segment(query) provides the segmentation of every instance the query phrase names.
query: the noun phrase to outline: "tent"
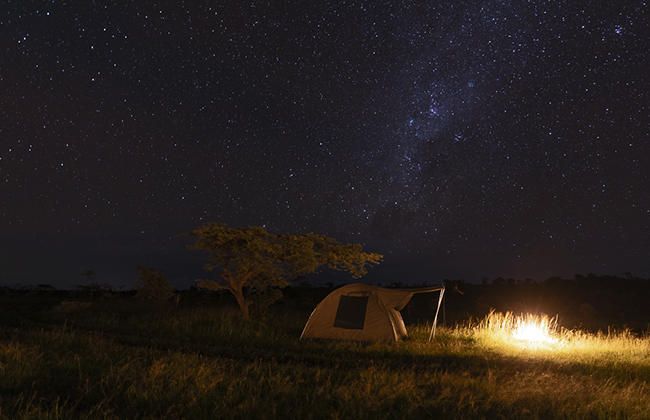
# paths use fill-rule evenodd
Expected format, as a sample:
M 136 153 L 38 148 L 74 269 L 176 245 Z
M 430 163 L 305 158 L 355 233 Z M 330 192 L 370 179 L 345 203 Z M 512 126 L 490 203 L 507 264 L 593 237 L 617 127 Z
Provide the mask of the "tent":
M 392 289 L 362 284 L 352 284 L 336 289 L 320 302 L 312 313 L 305 326 L 300 338 L 321 338 L 366 341 L 391 341 L 396 342 L 408 335 L 401 315 L 399 311 L 405 307 L 415 293 L 440 292 L 438 303 L 430 339 L 434 336 L 438 313 L 444 292 L 444 286 L 407 289 Z

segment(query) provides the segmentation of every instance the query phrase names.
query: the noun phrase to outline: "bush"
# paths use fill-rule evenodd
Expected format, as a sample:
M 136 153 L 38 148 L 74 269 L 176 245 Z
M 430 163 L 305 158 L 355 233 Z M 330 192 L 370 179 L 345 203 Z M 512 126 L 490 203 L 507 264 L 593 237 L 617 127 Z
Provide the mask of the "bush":
M 175 296 L 174 289 L 164 275 L 164 271 L 151 268 L 139 266 L 135 268 L 140 271 L 139 277 L 141 284 L 134 285 L 133 287 L 137 292 L 135 298 L 145 301 L 152 302 L 163 302 Z
M 84 310 L 90 308 L 91 302 L 68 301 L 61 301 L 60 305 L 56 309 L 63 312 L 72 312 L 78 310 Z

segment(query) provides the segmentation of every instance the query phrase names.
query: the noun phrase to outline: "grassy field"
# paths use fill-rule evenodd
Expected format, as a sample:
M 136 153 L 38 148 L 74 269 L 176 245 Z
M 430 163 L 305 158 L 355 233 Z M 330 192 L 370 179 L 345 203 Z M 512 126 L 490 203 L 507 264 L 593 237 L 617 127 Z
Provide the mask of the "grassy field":
M 182 301 L 180 306 L 146 306 L 128 299 L 88 302 L 64 301 L 54 296 L 0 297 L 0 419 L 475 419 L 534 419 L 538 418 L 597 419 L 650 418 L 650 339 L 625 332 L 592 334 L 563 330 L 550 322 L 551 341 L 529 342 L 512 337 L 513 316 L 497 314 L 467 325 L 438 328 L 434 342 L 428 343 L 430 325 L 408 325 L 410 339 L 396 344 L 369 344 L 350 342 L 298 340 L 310 311 L 285 308 L 274 309 L 250 322 L 241 322 L 233 308 L 207 301 Z

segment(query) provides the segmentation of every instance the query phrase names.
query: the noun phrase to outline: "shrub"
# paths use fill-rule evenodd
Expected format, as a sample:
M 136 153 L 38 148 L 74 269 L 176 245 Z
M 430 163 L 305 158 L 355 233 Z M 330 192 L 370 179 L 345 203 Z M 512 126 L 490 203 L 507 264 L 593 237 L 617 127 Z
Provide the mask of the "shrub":
M 151 268 L 139 266 L 135 268 L 140 271 L 139 277 L 141 284 L 134 285 L 133 288 L 137 291 L 136 298 L 144 301 L 155 302 L 163 302 L 171 298 L 175 295 L 174 290 L 169 281 L 164 275 L 164 271 Z
M 68 301 L 67 301 L 61 301 L 60 305 L 56 309 L 63 312 L 72 312 L 78 310 L 82 310 L 87 309 L 91 306 L 91 302 Z

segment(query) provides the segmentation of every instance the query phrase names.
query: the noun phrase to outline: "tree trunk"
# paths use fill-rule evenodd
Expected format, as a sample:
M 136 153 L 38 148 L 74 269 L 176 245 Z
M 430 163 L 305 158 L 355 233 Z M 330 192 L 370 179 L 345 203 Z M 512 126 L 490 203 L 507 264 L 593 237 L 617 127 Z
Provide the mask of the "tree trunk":
M 246 321 L 250 320 L 249 307 L 251 302 L 248 302 L 243 295 L 243 292 L 240 290 L 234 291 L 236 290 L 231 290 L 236 299 L 241 311 L 242 319 L 246 320 Z

